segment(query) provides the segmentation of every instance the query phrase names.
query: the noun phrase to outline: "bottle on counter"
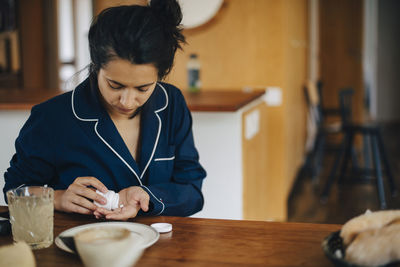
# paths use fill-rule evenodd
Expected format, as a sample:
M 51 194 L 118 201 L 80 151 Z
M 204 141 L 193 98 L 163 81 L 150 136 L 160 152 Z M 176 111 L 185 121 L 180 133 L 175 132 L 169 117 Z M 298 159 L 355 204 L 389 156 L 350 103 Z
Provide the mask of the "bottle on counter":
M 188 82 L 188 88 L 190 92 L 199 92 L 200 90 L 201 85 L 200 76 L 200 63 L 196 54 L 192 53 L 194 54 L 190 54 L 190 56 L 189 60 L 187 64 Z

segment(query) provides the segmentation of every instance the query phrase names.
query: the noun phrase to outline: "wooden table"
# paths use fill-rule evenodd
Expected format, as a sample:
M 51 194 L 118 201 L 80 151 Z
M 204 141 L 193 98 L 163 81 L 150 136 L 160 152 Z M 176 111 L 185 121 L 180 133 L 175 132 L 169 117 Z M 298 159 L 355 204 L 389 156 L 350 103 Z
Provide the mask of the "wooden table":
M 159 241 L 145 251 L 137 266 L 268 266 L 333 266 L 325 256 L 321 248 L 321 240 L 331 232 L 336 231 L 342 226 L 338 225 L 295 223 L 287 223 L 252 221 L 226 220 L 205 219 L 176 217 L 141 217 L 131 221 L 149 225 L 155 222 L 167 222 L 173 224 L 173 231 L 166 234 L 161 234 Z M 61 250 L 53 244 L 48 248 L 34 251 L 38 267 L 43 266 L 83 266 L 78 256 Z M 55 212 L 54 231 L 55 236 L 66 229 L 85 224 L 99 221 L 88 216 Z M 12 236 L 0 237 L 0 245 L 12 243 Z M 6 208 L 1 207 L 0 211 L 6 212 Z

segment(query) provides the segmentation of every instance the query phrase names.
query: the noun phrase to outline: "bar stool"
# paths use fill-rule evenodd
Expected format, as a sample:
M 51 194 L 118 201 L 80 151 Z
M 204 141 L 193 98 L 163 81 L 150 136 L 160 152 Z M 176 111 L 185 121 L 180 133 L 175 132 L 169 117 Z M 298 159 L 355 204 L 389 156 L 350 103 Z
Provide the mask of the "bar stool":
M 381 160 L 384 166 L 392 195 L 395 196 L 397 192 L 390 166 L 382 139 L 380 126 L 375 123 L 354 124 L 352 120 L 352 97 L 354 93 L 354 89 L 344 89 L 339 92 L 339 97 L 341 117 L 343 124 L 342 128 L 344 136 L 341 146 L 335 158 L 331 171 L 324 189 L 321 196 L 321 200 L 324 202 L 328 197 L 332 185 L 335 180 L 336 172 L 341 161 L 340 181 L 344 181 L 344 176 L 348 165 L 355 135 L 360 134 L 364 137 L 368 137 L 363 140 L 370 140 L 372 154 L 372 158 L 374 163 L 374 170 L 376 178 L 376 183 L 381 209 L 386 209 L 387 205 L 385 195 L 382 171 Z
M 324 120 L 328 117 L 337 117 L 339 120 L 341 114 L 339 108 L 324 108 L 322 101 L 322 85 L 321 81 L 316 84 L 310 81 L 308 81 L 304 87 L 304 93 L 306 102 L 308 107 L 309 117 L 315 128 L 315 134 L 314 138 L 310 140 L 312 142 L 311 149 L 307 155 L 305 163 L 305 169 L 310 173 L 313 184 L 318 184 L 318 177 L 323 167 L 323 163 L 326 149 L 327 150 L 332 152 L 337 150 L 337 144 L 331 144 L 327 143 L 327 137 L 330 136 L 342 133 L 342 122 L 337 120 L 329 123 Z M 358 166 L 355 150 L 352 148 L 353 165 Z

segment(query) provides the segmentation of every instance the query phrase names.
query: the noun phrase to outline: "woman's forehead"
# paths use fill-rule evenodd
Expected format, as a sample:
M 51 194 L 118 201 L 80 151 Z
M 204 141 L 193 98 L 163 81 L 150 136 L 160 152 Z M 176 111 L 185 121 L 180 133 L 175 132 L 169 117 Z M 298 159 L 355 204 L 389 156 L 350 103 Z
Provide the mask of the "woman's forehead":
M 107 78 L 125 85 L 130 86 L 128 85 L 136 86 L 139 84 L 144 84 L 157 81 L 158 73 L 157 68 L 152 64 L 134 64 L 127 60 L 118 58 L 110 61 L 100 69 Z

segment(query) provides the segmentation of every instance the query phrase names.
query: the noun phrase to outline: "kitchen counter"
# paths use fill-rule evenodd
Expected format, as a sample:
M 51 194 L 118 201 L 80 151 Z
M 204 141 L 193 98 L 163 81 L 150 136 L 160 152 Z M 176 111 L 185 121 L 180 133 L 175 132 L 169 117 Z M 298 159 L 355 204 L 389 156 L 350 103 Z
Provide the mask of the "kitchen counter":
M 182 91 L 188 106 L 191 111 L 200 112 L 206 111 L 209 112 L 232 112 L 236 111 L 255 100 L 261 96 L 266 92 L 264 91 L 257 91 L 245 92 L 238 90 L 221 91 L 211 90 L 201 91 L 197 93 L 190 93 L 186 91 Z
M 21 89 L 0 89 L 0 110 L 29 110 L 36 104 L 38 104 L 50 98 L 62 93 L 61 91 L 57 90 L 53 90 Z
M 258 98 L 266 92 L 260 91 L 245 92 L 238 90 L 221 91 L 213 90 L 204 90 L 197 93 L 190 93 L 185 90 L 181 90 L 186 100 L 188 106 L 191 111 L 204 111 L 215 112 L 222 111 L 233 112 L 238 110 L 247 104 Z M 45 90 L 23 89 L 0 89 L 0 110 L 30 110 L 33 105 L 40 103 L 50 98 L 62 93 L 60 90 Z

